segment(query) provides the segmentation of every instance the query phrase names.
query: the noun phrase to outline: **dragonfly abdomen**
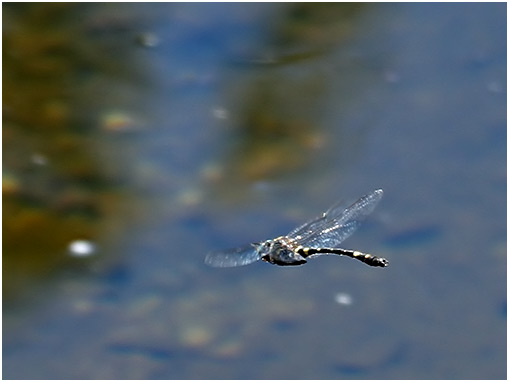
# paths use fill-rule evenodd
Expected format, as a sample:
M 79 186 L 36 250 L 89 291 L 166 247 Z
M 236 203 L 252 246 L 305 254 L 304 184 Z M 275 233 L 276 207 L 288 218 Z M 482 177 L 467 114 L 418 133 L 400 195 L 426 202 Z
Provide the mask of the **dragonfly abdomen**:
M 300 254 L 305 258 L 317 254 L 334 254 L 346 256 L 356 259 L 368 265 L 378 267 L 386 267 L 389 263 L 387 259 L 358 251 L 348 250 L 337 248 L 311 248 L 299 246 L 295 251 Z

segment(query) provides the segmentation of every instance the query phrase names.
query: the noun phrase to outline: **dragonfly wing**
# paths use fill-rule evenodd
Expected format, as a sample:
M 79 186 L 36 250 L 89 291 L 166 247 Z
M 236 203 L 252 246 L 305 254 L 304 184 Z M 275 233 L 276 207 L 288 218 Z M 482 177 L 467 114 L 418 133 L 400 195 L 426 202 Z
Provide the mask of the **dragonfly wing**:
M 214 267 L 233 267 L 246 265 L 254 262 L 261 259 L 261 257 L 259 253 L 253 245 L 248 246 L 224 251 L 211 252 L 206 255 L 205 262 L 208 265 Z
M 324 215 L 328 220 L 332 220 L 339 225 L 353 220 L 361 221 L 374 210 L 376 206 L 383 196 L 383 189 L 378 189 L 362 197 L 350 206 L 343 210 L 335 205 L 328 210 Z
M 318 231 L 322 227 L 327 225 L 328 219 L 331 216 L 330 211 L 344 211 L 348 205 L 345 201 L 339 201 L 334 204 L 328 211 L 313 219 L 299 226 L 290 232 L 287 236 L 292 238 L 299 239 L 304 239 L 314 232 Z
M 362 197 L 345 209 L 342 204 L 336 204 L 333 206 L 321 216 L 304 224 L 291 232 L 288 236 L 298 241 L 300 245 L 311 247 L 336 247 L 353 233 L 360 225 L 364 218 L 372 212 L 383 196 L 383 191 L 380 189 Z
M 316 231 L 314 234 L 308 235 L 308 237 L 300 241 L 301 245 L 313 248 L 316 247 L 327 247 L 332 248 L 336 247 L 347 238 L 353 234 L 361 224 L 359 221 L 350 221 L 340 226 L 333 225 L 326 229 L 320 231 Z

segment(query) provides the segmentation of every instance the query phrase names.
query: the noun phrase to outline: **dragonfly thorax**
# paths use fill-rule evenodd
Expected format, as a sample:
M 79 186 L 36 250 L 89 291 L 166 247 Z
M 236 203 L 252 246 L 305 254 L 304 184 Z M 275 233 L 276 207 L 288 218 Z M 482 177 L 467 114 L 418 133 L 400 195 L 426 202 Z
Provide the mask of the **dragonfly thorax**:
M 262 260 L 268 262 L 272 264 L 281 265 L 299 265 L 303 264 L 307 262 L 304 257 L 294 251 L 289 245 L 283 237 L 282 237 L 271 240 L 268 240 L 264 242 L 257 245 L 256 248 Z

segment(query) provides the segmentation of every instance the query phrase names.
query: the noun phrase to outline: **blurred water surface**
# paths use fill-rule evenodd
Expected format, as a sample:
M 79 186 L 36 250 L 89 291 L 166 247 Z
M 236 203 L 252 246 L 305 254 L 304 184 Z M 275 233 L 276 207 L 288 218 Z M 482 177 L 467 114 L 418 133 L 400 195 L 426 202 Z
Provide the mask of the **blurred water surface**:
M 11 379 L 502 379 L 506 378 L 506 4 L 422 4 L 111 4 L 7 4 L 3 6 L 3 377 Z M 323 257 L 291 269 L 259 264 L 233 269 L 209 269 L 202 263 L 206 252 L 282 235 L 340 199 L 354 199 L 378 187 L 386 193 L 374 214 L 344 246 L 389 258 L 390 267 L 376 270 L 349 259 Z

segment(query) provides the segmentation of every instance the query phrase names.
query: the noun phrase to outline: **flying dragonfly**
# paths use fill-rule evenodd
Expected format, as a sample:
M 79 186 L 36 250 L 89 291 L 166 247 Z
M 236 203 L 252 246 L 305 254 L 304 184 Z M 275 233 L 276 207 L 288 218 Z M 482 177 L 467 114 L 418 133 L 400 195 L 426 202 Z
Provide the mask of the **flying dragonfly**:
M 224 251 L 212 252 L 206 255 L 205 263 L 214 267 L 234 267 L 246 265 L 259 260 L 281 266 L 293 266 L 305 264 L 307 259 L 323 255 L 338 255 L 351 257 L 371 266 L 378 267 L 386 267 L 389 263 L 387 259 L 362 252 L 338 248 L 339 244 L 351 235 L 360 225 L 364 218 L 372 212 L 383 196 L 383 189 L 378 189 L 362 197 L 345 209 L 342 205 L 336 204 L 320 216 L 307 222 L 293 230 L 285 236 L 281 236 L 258 243 L 253 243 L 240 248 Z

